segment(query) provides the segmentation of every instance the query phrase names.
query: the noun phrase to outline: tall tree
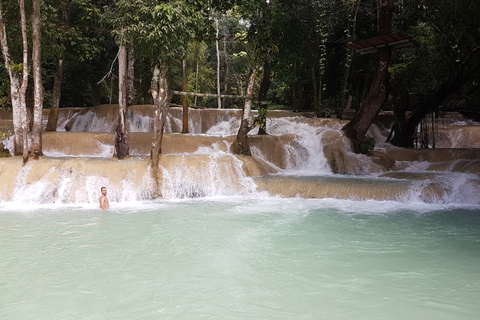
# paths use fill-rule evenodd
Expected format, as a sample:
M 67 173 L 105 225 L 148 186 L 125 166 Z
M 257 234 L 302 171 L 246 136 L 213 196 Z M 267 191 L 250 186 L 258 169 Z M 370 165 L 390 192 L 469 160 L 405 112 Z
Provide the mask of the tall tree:
M 118 101 L 119 105 L 117 123 L 115 133 L 115 145 L 114 156 L 121 160 L 129 157 L 130 144 L 129 125 L 127 117 L 128 102 L 133 100 L 133 86 L 134 76 L 131 74 L 134 70 L 133 52 L 134 42 L 133 40 L 136 35 L 132 31 L 131 26 L 136 23 L 141 19 L 141 13 L 135 10 L 139 8 L 136 3 L 128 0 L 120 0 L 115 3 L 116 5 L 113 10 L 109 12 L 114 35 L 116 35 L 119 48 L 118 55 Z M 128 44 L 129 49 L 125 48 Z
M 338 108 L 337 115 L 342 118 L 343 116 L 343 111 L 345 108 L 347 103 L 348 83 L 351 71 L 352 61 L 354 53 L 354 49 L 349 47 L 346 51 L 345 63 L 343 72 L 343 76 L 341 89 L 339 106 Z M 349 24 L 346 30 L 347 40 L 348 44 L 356 40 L 356 36 L 357 16 L 360 5 L 361 0 L 347 0 L 347 6 L 349 13 Z
M 115 141 L 115 147 L 114 156 L 121 160 L 129 157 L 130 142 L 129 131 L 129 127 L 127 119 L 127 98 L 128 100 L 127 87 L 128 78 L 127 71 L 127 51 L 123 42 L 120 45 L 118 56 L 119 92 L 118 96 L 119 102 L 119 111 L 116 130 Z
M 17 64 L 13 61 L 7 40 L 7 36 L 5 18 L 3 8 L 2 1 L 0 0 L 0 40 L 5 66 L 9 74 L 13 115 L 14 137 L 14 155 L 23 155 L 23 161 L 25 164 L 28 160 L 28 123 L 26 105 L 26 94 L 28 83 L 28 49 L 27 32 L 24 0 L 19 0 L 19 5 L 23 52 L 22 53 L 22 63 Z
M 57 38 L 62 30 L 58 31 L 58 27 L 55 31 L 56 32 L 46 33 L 56 40 L 50 42 L 57 45 L 55 52 L 55 56 L 56 64 L 54 74 L 54 78 L 51 103 L 47 123 L 46 131 L 56 131 L 59 114 L 59 110 L 61 95 L 61 89 L 64 69 L 65 49 L 67 42 L 66 37 L 61 40 Z M 62 1 L 56 9 L 61 13 L 56 18 L 61 17 L 61 23 L 65 23 L 68 27 L 70 18 L 74 5 L 74 1 Z
M 134 43 L 133 39 L 129 39 L 128 52 L 128 56 L 127 79 L 127 103 L 129 106 L 135 104 L 136 100 L 135 85 L 135 56 Z
M 42 115 L 44 95 L 41 72 L 41 41 L 40 18 L 40 0 L 33 0 L 32 29 L 33 36 L 32 37 L 32 56 L 34 91 L 34 106 L 33 121 L 31 141 L 32 141 L 31 150 L 32 155 L 37 159 L 43 155 L 42 146 Z
M 100 102 L 102 85 L 97 85 L 98 80 L 110 65 L 108 58 L 117 52 L 111 49 L 111 36 L 106 28 L 100 27 L 99 23 L 101 10 L 96 6 L 96 2 L 92 0 L 60 0 L 44 2 L 42 8 L 42 57 L 44 69 L 44 82 L 46 90 L 50 99 L 45 99 L 50 107 L 46 131 L 56 131 L 60 104 L 72 104 L 78 106 L 96 105 Z
M 249 65 L 253 71 L 249 78 L 247 88 L 247 97 L 253 94 L 253 87 L 253 82 L 259 70 L 263 70 L 263 76 L 260 85 L 257 98 L 258 104 L 258 115 L 255 119 L 254 124 L 258 124 L 259 128 L 258 134 L 262 135 L 266 133 L 267 101 L 267 95 L 271 82 L 271 67 L 272 59 L 278 48 L 278 46 L 273 35 L 275 33 L 274 28 L 276 21 L 277 12 L 276 1 L 270 1 L 264 0 L 253 2 L 246 1 L 239 6 L 239 10 L 243 17 L 249 21 L 249 28 L 246 36 L 249 60 Z M 243 129 L 241 128 L 236 142 L 244 144 L 247 137 L 241 137 L 242 133 L 249 127 L 242 124 Z M 245 107 L 251 103 L 247 100 L 245 100 Z M 251 114 L 244 107 L 244 113 Z M 237 148 L 238 151 L 243 148 Z
M 253 128 L 255 124 L 252 120 L 251 115 L 251 111 L 253 95 L 253 91 L 255 80 L 257 73 L 257 69 L 253 68 L 250 74 L 249 80 L 247 86 L 246 94 L 247 96 L 244 103 L 241 121 L 240 127 L 237 134 L 236 139 L 233 145 L 233 150 L 235 154 L 239 154 L 251 156 L 251 152 L 248 140 L 248 134 Z
M 389 78 L 389 74 L 388 70 L 391 57 L 391 47 L 387 46 L 386 47 L 378 48 L 376 65 L 369 92 L 368 93 L 360 108 L 350 122 L 345 125 L 342 129 L 348 137 L 352 140 L 355 151 L 360 152 L 360 145 L 364 138 L 369 128 L 378 114 L 389 93 L 388 84 Z M 377 0 L 378 20 L 378 35 L 383 35 L 391 33 L 393 13 L 395 8 L 394 0 Z
M 217 101 L 217 105 L 218 109 L 222 109 L 221 103 L 221 99 L 220 94 L 221 96 L 220 77 L 220 61 L 219 40 L 219 17 L 220 13 L 218 12 L 217 11 L 214 18 L 215 22 L 216 36 L 215 44 L 216 48 L 217 69 L 217 96 L 218 94 Z
M 134 37 L 138 47 L 139 54 L 151 61 L 154 67 L 150 90 L 156 107 L 154 133 L 151 156 L 153 169 L 157 170 L 163 135 L 163 129 L 167 118 L 170 96 L 168 89 L 168 65 L 174 61 L 178 63 L 178 57 L 183 56 L 182 52 L 199 31 L 208 23 L 209 10 L 214 8 L 214 4 L 211 0 L 193 1 L 177 1 L 167 2 L 156 0 L 147 2 L 131 0 L 119 0 L 115 2 L 117 8 L 124 14 L 120 17 L 116 16 L 117 20 L 115 24 L 117 33 L 121 32 L 126 38 Z

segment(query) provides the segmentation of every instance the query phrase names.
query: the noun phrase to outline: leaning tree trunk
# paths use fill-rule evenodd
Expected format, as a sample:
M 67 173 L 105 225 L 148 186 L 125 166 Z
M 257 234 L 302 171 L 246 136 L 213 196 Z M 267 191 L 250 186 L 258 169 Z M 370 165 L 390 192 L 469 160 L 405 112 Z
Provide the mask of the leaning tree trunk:
M 127 74 L 127 55 L 125 46 L 121 44 L 118 57 L 119 73 L 119 110 L 118 121 L 116 129 L 115 143 L 115 147 L 114 156 L 120 159 L 129 158 L 129 147 L 130 141 L 128 124 L 127 117 L 127 83 L 128 79 Z
M 260 85 L 258 97 L 259 106 L 258 107 L 258 122 L 259 128 L 258 135 L 266 135 L 267 104 L 267 95 L 271 82 L 270 78 L 271 74 L 271 67 L 269 61 L 264 62 L 263 70 L 264 72 L 261 84 Z
M 391 56 L 391 47 L 378 48 L 377 57 L 377 61 L 375 71 L 369 91 L 359 110 L 348 124 L 341 128 L 353 142 L 355 151 L 359 153 L 359 145 L 364 139 L 369 128 L 378 114 L 388 95 L 388 69 Z M 392 20 L 394 8 L 394 0 L 378 0 L 379 10 L 378 9 L 379 31 L 379 35 L 389 34 L 391 31 Z
M 40 0 L 34 0 L 33 3 L 32 28 L 33 32 L 32 54 L 33 60 L 33 70 L 34 92 L 34 110 L 33 115 L 32 138 L 31 153 L 34 157 L 36 159 L 43 155 L 42 148 L 42 117 L 43 101 L 44 99 L 41 72 L 41 44 L 40 21 Z
M 343 127 L 343 129 L 348 137 L 352 139 L 355 142 L 362 142 L 369 128 L 378 114 L 387 97 L 388 67 L 391 55 L 391 51 L 390 48 L 381 48 L 378 52 L 377 63 L 375 72 L 369 92 L 362 104 L 360 109 L 348 124 Z
M 46 131 L 56 131 L 58 123 L 59 113 L 59 109 L 61 94 L 61 87 L 63 75 L 63 58 L 57 61 L 57 63 L 54 75 L 54 81 L 52 93 L 52 100 L 47 123 Z
M 163 137 L 164 127 L 166 122 L 170 101 L 170 94 L 168 93 L 167 72 L 167 68 L 165 64 L 156 65 L 152 78 L 151 87 L 151 92 L 155 106 L 154 129 L 154 133 L 152 143 L 151 156 L 152 166 L 155 174 L 158 169 L 159 157 L 162 152 L 161 146 Z
M 248 135 L 249 131 L 253 128 L 251 124 L 251 112 L 253 89 L 257 71 L 254 69 L 251 74 L 248 83 L 245 102 L 242 114 L 241 124 L 239 130 L 237 134 L 236 140 L 233 145 L 233 150 L 235 154 L 240 154 L 247 155 L 251 156 L 251 152 L 248 140 Z

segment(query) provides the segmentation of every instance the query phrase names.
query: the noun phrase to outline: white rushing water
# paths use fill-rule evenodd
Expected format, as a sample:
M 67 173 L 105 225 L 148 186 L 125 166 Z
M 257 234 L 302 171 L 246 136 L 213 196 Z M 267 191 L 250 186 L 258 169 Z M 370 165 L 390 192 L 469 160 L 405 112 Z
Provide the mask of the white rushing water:
M 257 190 L 254 180 L 246 176 L 242 167 L 244 163 L 225 151 L 230 149 L 226 140 L 208 146 L 202 146 L 192 153 L 179 155 L 175 166 L 160 167 L 163 177 L 161 192 L 164 199 L 174 199 L 220 196 L 255 196 Z M 71 167 L 61 168 L 52 168 L 51 172 L 35 182 L 30 181 L 27 176 L 32 164 L 30 162 L 18 177 L 15 186 L 13 201 L 28 203 L 96 203 L 99 185 L 113 186 L 109 189 L 112 202 L 133 201 L 142 201 L 151 199 L 153 186 L 147 186 L 154 181 L 146 176 L 140 191 L 130 176 L 115 184 L 99 174 L 87 174 Z M 324 153 L 324 138 L 333 133 L 340 135 L 341 123 L 325 120 L 326 125 L 315 125 L 314 119 L 299 117 L 268 118 L 267 131 L 270 136 L 286 136 L 293 137 L 290 142 L 282 144 L 285 167 L 281 168 L 268 161 L 267 157 L 260 148 L 252 147 L 252 155 L 277 169 L 279 175 L 298 177 L 298 181 L 312 177 L 344 177 L 333 174 Z M 452 172 L 455 161 L 443 172 L 433 172 L 426 169 L 432 164 L 426 161 L 406 162 L 400 172 L 408 173 L 415 172 L 419 178 L 410 179 L 410 191 L 397 199 L 402 202 L 424 201 L 428 203 L 449 204 L 480 205 L 478 194 L 480 190 L 479 176 L 473 174 Z M 239 127 L 238 110 L 224 110 L 226 111 L 210 115 L 216 124 L 208 128 L 195 112 L 190 119 L 192 134 L 201 134 L 225 137 L 235 135 Z M 73 119 L 75 120 L 71 126 L 73 131 L 109 132 L 113 130 L 112 120 L 107 116 L 98 116 L 94 109 L 82 114 L 69 113 L 60 123 L 61 127 Z M 379 178 L 379 173 L 370 173 L 368 168 L 372 167 L 372 160 L 364 155 L 357 155 L 352 152 L 346 139 L 339 139 L 340 147 L 351 159 L 356 160 L 356 178 L 360 181 L 386 181 L 404 183 L 404 179 Z M 152 128 L 151 118 L 133 112 L 130 118 L 131 132 L 149 132 Z M 113 146 L 99 143 L 95 154 L 83 155 L 89 158 L 108 159 L 113 155 Z M 166 127 L 166 132 L 172 132 L 174 128 L 181 128 L 181 119 L 169 115 Z M 65 154 L 57 150 L 45 150 L 46 156 L 64 158 Z M 380 140 L 385 133 L 385 128 L 373 127 L 371 131 Z M 188 164 L 189 158 L 203 156 L 197 160 L 196 169 L 190 168 Z M 13 152 L 13 137 L 6 142 L 7 147 Z M 436 195 L 425 197 L 430 190 Z M 255 129 L 251 134 L 256 134 Z

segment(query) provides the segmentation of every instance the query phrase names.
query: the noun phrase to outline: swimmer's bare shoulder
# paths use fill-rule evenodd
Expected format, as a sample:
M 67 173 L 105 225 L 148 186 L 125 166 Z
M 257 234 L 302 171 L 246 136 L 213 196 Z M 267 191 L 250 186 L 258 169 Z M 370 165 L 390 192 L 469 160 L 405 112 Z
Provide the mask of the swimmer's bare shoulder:
M 107 191 L 106 187 L 102 187 L 101 190 L 102 194 L 99 198 L 99 200 L 100 208 L 104 210 L 109 208 L 109 204 L 108 199 L 106 196 L 107 195 Z

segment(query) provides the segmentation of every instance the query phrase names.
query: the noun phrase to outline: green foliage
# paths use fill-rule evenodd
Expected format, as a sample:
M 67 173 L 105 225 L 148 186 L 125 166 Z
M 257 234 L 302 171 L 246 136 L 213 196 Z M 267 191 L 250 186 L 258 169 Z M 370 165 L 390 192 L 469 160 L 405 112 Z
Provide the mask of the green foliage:
M 408 28 L 407 33 L 413 36 L 418 45 L 415 49 L 401 50 L 394 52 L 392 59 L 392 95 L 394 99 L 394 109 L 404 112 L 415 102 L 425 98 L 437 91 L 444 83 L 448 81 L 470 53 L 472 49 L 480 44 L 480 21 L 478 17 L 480 13 L 480 7 L 473 1 L 462 1 L 448 0 L 444 1 L 422 0 L 420 1 L 406 1 L 401 13 L 408 24 L 403 27 Z M 474 83 L 468 83 L 460 96 L 455 97 L 453 103 L 446 102 L 441 105 L 443 109 L 458 108 L 462 106 L 465 114 L 471 114 L 475 104 L 468 98 L 476 95 L 480 90 Z
M 262 126 L 265 122 L 266 117 L 267 119 L 267 109 L 259 108 L 257 109 L 258 115 L 253 117 L 253 122 L 254 126 Z
M 359 153 L 363 154 L 367 154 L 374 150 L 374 148 L 376 144 L 376 140 L 373 138 L 369 137 L 365 137 L 362 141 L 358 142 L 356 148 Z
M 267 108 L 267 110 L 291 110 L 291 107 L 290 106 L 282 105 L 272 105 Z
M 10 81 L 5 77 L 0 84 L 0 108 L 7 110 L 11 109 L 10 87 Z
M 199 1 L 171 1 L 167 3 L 160 1 L 155 1 L 117 0 L 115 10 L 110 10 L 108 16 L 110 25 L 114 26 L 114 32 L 117 36 L 117 41 L 123 42 L 134 38 L 139 50 L 146 57 L 155 57 L 164 61 L 169 61 L 182 54 L 189 40 L 192 40 L 201 30 L 205 28 L 209 10 L 209 0 Z
M 10 66 L 12 73 L 19 75 L 22 75 L 23 73 L 23 63 L 13 63 L 13 61 L 10 65 Z
M 45 59 L 57 59 L 64 56 L 67 52 L 75 54 L 75 60 L 79 60 L 83 62 L 93 60 L 102 50 L 102 46 L 104 34 L 101 30 L 99 23 L 100 15 L 100 10 L 92 0 L 62 0 L 51 2 L 42 2 L 42 57 Z
M 214 92 L 216 87 L 215 76 L 215 71 L 212 65 L 207 63 L 207 55 L 208 45 L 202 41 L 195 41 L 188 44 L 187 53 L 187 60 L 188 90 L 191 92 L 207 93 Z M 211 98 L 205 98 L 197 97 L 197 105 L 202 106 L 214 105 L 215 101 Z M 178 88 L 181 88 L 182 77 L 181 70 L 179 70 L 177 75 L 172 82 L 178 84 Z M 196 79 L 196 73 L 197 61 L 199 66 L 198 75 L 198 79 Z M 192 96 L 191 100 L 193 104 L 194 99 Z M 196 89 L 196 83 L 198 86 Z
M 9 137 L 13 135 L 13 134 L 9 128 L 9 127 L 4 126 L 0 126 L 0 141 L 2 141 L 9 138 Z
M 43 79 L 47 97 L 53 86 L 53 74 L 57 59 L 64 58 L 65 69 L 61 106 L 85 106 L 93 104 L 93 87 L 111 70 L 116 75 L 114 59 L 121 41 L 128 44 L 133 40 L 135 48 L 135 70 L 137 94 L 146 103 L 150 103 L 148 92 L 151 76 L 151 66 L 161 59 L 169 63 L 172 88 L 181 89 L 181 59 L 187 51 L 189 91 L 195 91 L 196 65 L 199 61 L 198 92 L 216 92 L 216 64 L 213 14 L 219 14 L 221 65 L 221 90 L 227 94 L 244 94 L 250 67 L 262 65 L 266 61 L 271 62 L 272 74 L 269 96 L 270 109 L 292 109 L 294 89 L 298 99 L 300 90 L 306 109 L 313 106 L 313 90 L 312 68 L 316 78 L 317 90 L 321 79 L 325 90 L 321 90 L 325 116 L 337 105 L 346 55 L 345 45 L 332 40 L 348 40 L 354 37 L 365 39 L 376 35 L 376 1 L 362 1 L 358 12 L 356 34 L 351 34 L 352 8 L 357 0 L 244 0 L 240 1 L 200 0 L 106 0 L 101 2 L 90 0 L 57 0 L 42 2 L 42 57 Z M 412 97 L 423 96 L 438 89 L 480 41 L 480 7 L 476 1 L 438 0 L 396 1 L 393 30 L 413 36 L 419 47 L 394 51 L 391 65 L 393 106 L 403 104 Z M 357 105 L 368 88 L 373 70 L 374 56 L 354 54 L 348 89 Z M 2 1 L 6 17 L 8 38 L 13 61 L 21 61 L 22 46 L 19 26 L 18 1 Z M 455 103 L 473 109 L 477 105 L 479 88 L 478 81 L 469 85 Z M 8 76 L 4 68 L 0 68 L 0 106 L 7 109 L 10 105 Z M 117 85 L 108 78 L 102 85 L 102 102 L 108 102 L 111 88 L 114 102 Z M 198 98 L 198 105 L 215 106 L 215 98 Z M 244 101 L 225 99 L 224 105 L 241 106 Z M 23 66 L 17 63 L 14 67 L 16 73 L 21 74 Z

